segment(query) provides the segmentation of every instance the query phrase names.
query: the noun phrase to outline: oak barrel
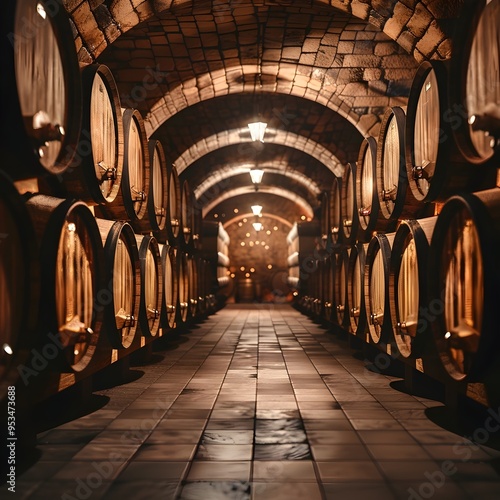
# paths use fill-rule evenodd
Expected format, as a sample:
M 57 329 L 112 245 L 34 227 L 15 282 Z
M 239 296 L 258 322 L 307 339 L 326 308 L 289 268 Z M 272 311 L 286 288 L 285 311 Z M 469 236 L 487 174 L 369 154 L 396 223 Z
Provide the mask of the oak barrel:
M 331 232 L 332 222 L 332 216 L 330 211 L 331 207 L 331 192 L 326 191 L 321 194 L 320 201 L 320 216 L 321 238 L 321 244 L 322 248 L 327 249 L 332 249 L 332 236 Z
M 154 237 L 137 235 L 136 239 L 138 247 L 141 275 L 141 291 L 139 315 L 139 325 L 142 334 L 147 337 L 154 337 L 158 335 L 161 324 L 161 309 L 163 301 L 163 270 L 161 264 L 161 258 L 157 241 Z
M 93 205 L 113 204 L 120 190 L 123 171 L 124 139 L 123 134 L 123 123 L 118 89 L 112 73 L 106 65 L 94 64 L 82 68 L 81 73 L 83 92 L 83 106 L 82 129 L 76 154 L 71 166 L 61 178 L 67 193 Z
M 177 306 L 179 293 L 178 290 L 178 279 L 176 250 L 173 246 L 165 245 L 160 245 L 160 250 L 163 273 L 163 282 L 164 288 L 162 310 L 161 309 L 162 328 L 166 330 L 173 330 L 176 326 L 176 320 L 178 305 Z
M 189 314 L 191 318 L 195 319 L 198 315 L 198 305 L 200 298 L 199 282 L 198 271 L 198 259 L 193 255 L 188 255 L 188 274 L 189 296 Z
M 148 207 L 148 217 L 151 230 L 155 232 L 164 230 L 167 222 L 168 187 L 167 168 L 167 162 L 162 144 L 159 140 L 149 139 L 149 151 L 151 172 L 150 183 L 147 207 Z
M 442 363 L 451 377 L 457 380 L 479 381 L 483 379 L 496 361 L 500 352 L 500 337 L 498 333 L 498 304 L 500 293 L 500 267 L 498 259 L 498 250 L 500 242 L 500 189 L 495 189 L 452 197 L 447 201 L 438 217 L 431 243 L 428 275 L 430 295 L 430 304 L 434 304 L 432 328 L 434 338 Z
M 337 261 L 337 253 L 333 253 L 325 259 L 324 266 L 324 274 L 322 294 L 323 308 L 323 319 L 328 322 L 332 321 L 332 316 L 335 302 L 334 287 L 334 274 Z
M 0 342 L 3 347 L 0 351 L 0 400 L 4 399 L 8 386 L 15 384 L 19 377 L 18 367 L 26 363 L 30 351 L 35 345 L 35 329 L 37 318 L 40 282 L 38 256 L 36 252 L 34 229 L 23 199 L 5 173 L 0 170 Z
M 500 0 L 477 0 L 468 2 L 462 12 L 462 26 L 456 29 L 456 35 L 454 40 L 451 73 L 449 87 L 456 113 L 453 117 L 453 130 L 459 150 L 469 163 L 483 164 L 494 158 L 494 166 L 498 166 L 500 129 Z
M 180 223 L 181 243 L 184 248 L 191 248 L 193 242 L 194 226 L 194 211 L 193 194 L 188 181 L 184 180 L 182 183 L 181 196 L 181 207 L 180 212 L 181 214 Z
M 0 137 L 0 147 L 3 168 L 15 179 L 27 178 L 47 174 L 62 174 L 69 165 L 76 151 L 81 122 L 81 87 L 78 60 L 68 15 L 60 2 L 55 0 L 19 0 L 6 2 L 2 5 L 1 30 L 2 77 L 0 81 L 0 106 L 4 117 L 8 118 L 8 124 L 3 127 Z
M 39 322 L 41 341 L 56 332 L 59 350 L 55 362 L 62 371 L 81 372 L 90 364 L 96 350 L 102 326 L 102 309 L 96 306 L 103 286 L 104 264 L 103 249 L 98 227 L 91 211 L 82 201 L 64 200 L 35 193 L 25 202 L 36 231 L 41 269 L 41 288 Z
M 493 172 L 489 169 L 479 169 L 467 162 L 459 152 L 453 137 L 453 112 L 450 107 L 447 89 L 447 71 L 442 61 L 426 62 L 420 64 L 413 81 L 408 101 L 405 138 L 406 150 L 406 166 L 409 185 L 413 195 L 418 201 L 444 201 L 450 196 L 460 191 L 472 191 L 494 186 Z
M 389 295 L 389 284 L 390 262 L 392 244 L 394 239 L 395 233 L 376 233 L 373 237 L 369 244 L 366 252 L 364 282 L 365 303 L 369 334 L 373 343 L 378 344 L 382 342 L 386 343 L 392 339 L 392 326 Z
M 347 292 L 348 296 L 347 301 L 349 305 L 349 329 L 352 334 L 364 339 L 367 328 L 364 288 L 364 281 L 366 250 L 367 244 L 359 243 L 352 247 L 349 257 L 347 273 Z
M 98 224 L 104 246 L 105 258 L 105 287 L 101 299 L 97 302 L 104 307 L 105 320 L 104 327 L 111 345 L 114 349 L 126 349 L 132 346 L 137 334 L 141 292 L 141 281 L 139 255 L 135 235 L 132 228 L 126 221 L 112 221 L 97 219 Z
M 390 221 L 396 221 L 400 218 L 416 217 L 423 204 L 415 198 L 408 184 L 408 176 L 406 168 L 405 145 L 405 134 L 406 116 L 404 110 L 400 107 L 394 107 L 386 110 L 381 123 L 377 144 L 376 172 L 377 188 L 381 216 Z M 391 227 L 389 231 L 395 228 Z
M 344 244 L 349 245 L 354 244 L 358 236 L 359 218 L 356 212 L 357 203 L 356 202 L 356 172 L 357 168 L 355 163 L 348 163 L 345 167 L 342 179 L 341 190 L 342 240 Z
M 338 250 L 342 242 L 342 235 L 343 231 L 341 230 L 342 224 L 342 218 L 341 214 L 342 204 L 342 191 L 341 187 L 342 183 L 342 178 L 336 176 L 333 181 L 330 193 L 330 206 L 329 210 L 331 225 L 330 229 L 332 244 L 334 249 Z
M 186 323 L 189 313 L 189 292 L 188 269 L 188 257 L 186 252 L 176 249 L 177 254 L 178 292 L 178 297 L 177 310 L 178 314 L 177 319 L 177 324 L 182 325 Z
M 402 220 L 395 234 L 391 254 L 389 285 L 389 295 L 393 334 L 398 350 L 403 357 L 419 358 L 424 354 L 429 345 L 430 322 L 424 314 L 428 312 L 429 306 L 427 288 L 427 264 L 429 245 L 437 218 L 437 216 L 418 220 Z
M 105 206 L 96 207 L 96 213 L 107 218 L 112 218 L 129 221 L 133 226 L 144 218 L 147 211 L 147 201 L 150 178 L 150 171 L 149 152 L 143 118 L 139 111 L 131 109 L 124 109 L 123 114 L 124 155 L 122 177 L 119 191 L 113 203 Z
M 347 327 L 349 324 L 348 295 L 347 291 L 348 269 L 350 249 L 346 248 L 340 252 L 335 272 L 335 296 L 336 300 L 335 305 L 336 323 L 342 327 Z
M 155 235 L 158 240 L 163 243 L 167 242 L 171 245 L 176 245 L 180 234 L 181 206 L 181 197 L 180 182 L 175 165 L 167 163 L 167 181 L 168 181 L 166 189 L 168 194 L 167 199 L 167 210 L 165 227 L 160 231 L 156 231 Z

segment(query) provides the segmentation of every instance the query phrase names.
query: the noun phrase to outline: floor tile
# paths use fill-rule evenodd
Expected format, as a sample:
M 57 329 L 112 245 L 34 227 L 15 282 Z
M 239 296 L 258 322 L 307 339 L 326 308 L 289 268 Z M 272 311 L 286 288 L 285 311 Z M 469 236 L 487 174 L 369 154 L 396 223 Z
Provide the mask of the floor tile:
M 292 482 L 264 482 L 254 482 L 252 500 L 289 500 L 293 498 L 297 499 L 320 500 L 322 499 L 321 491 L 318 485 L 310 482 L 302 483 Z
M 224 481 L 231 480 L 250 481 L 251 463 L 251 461 L 234 461 L 230 462 L 224 461 L 199 461 L 195 460 L 192 464 L 187 477 L 187 481 Z

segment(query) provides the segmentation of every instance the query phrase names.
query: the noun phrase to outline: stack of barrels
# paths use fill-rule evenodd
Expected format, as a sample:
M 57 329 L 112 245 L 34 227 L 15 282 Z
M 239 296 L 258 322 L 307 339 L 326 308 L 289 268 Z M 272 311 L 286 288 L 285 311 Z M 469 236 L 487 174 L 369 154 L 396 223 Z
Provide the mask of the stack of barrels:
M 96 64 L 79 67 L 67 14 L 59 3 L 18 0 L 5 6 L 2 21 L 2 52 L 7 56 L 0 95 L 1 104 L 10 121 L 0 140 L 0 151 L 4 160 L 0 174 L 0 345 L 0 399 L 6 394 L 6 387 L 19 381 L 20 366 L 31 369 L 33 356 L 42 356 L 48 360 L 45 380 L 71 373 L 73 381 L 96 371 L 169 331 L 196 319 L 213 310 L 200 274 L 204 272 L 207 263 L 200 253 L 199 233 L 201 210 L 196 210 L 192 191 L 187 181 L 181 182 L 173 165 L 167 161 L 161 142 L 146 137 L 143 118 L 138 110 L 121 108 L 119 93 L 111 71 L 104 65 Z M 45 395 L 53 389 L 40 388 L 39 392 Z
M 474 3 L 463 15 L 469 24 L 467 37 L 457 37 L 453 59 L 448 62 L 423 62 L 416 73 L 406 108 L 396 107 L 387 110 L 382 119 L 378 137 L 368 137 L 363 140 L 357 160 L 346 164 L 342 178 L 336 178 L 330 190 L 322 194 L 320 226 L 309 223 L 308 244 L 313 233 L 316 243 L 297 261 L 296 227 L 289 235 L 290 284 L 296 289 L 299 304 L 306 312 L 335 325 L 420 369 L 446 381 L 481 382 L 500 370 L 500 337 L 497 332 L 497 307 L 500 294 L 500 264 L 494 256 L 500 243 L 500 185 L 497 180 L 500 164 L 500 108 L 499 35 L 500 1 Z M 308 233 L 301 223 L 298 233 Z

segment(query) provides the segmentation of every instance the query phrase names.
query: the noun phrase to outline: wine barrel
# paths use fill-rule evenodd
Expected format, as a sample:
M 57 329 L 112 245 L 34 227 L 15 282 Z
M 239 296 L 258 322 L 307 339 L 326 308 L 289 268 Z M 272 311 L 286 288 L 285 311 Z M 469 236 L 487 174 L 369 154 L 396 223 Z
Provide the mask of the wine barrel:
M 187 253 L 176 249 L 177 253 L 177 262 L 178 284 L 178 307 L 177 309 L 178 313 L 177 324 L 182 325 L 186 323 L 189 315 L 189 292 L 188 269 L 188 258 Z
M 408 186 L 408 177 L 406 168 L 405 147 L 405 132 L 406 118 L 404 110 L 399 107 L 388 108 L 383 117 L 377 143 L 376 176 L 378 189 L 377 190 L 381 216 L 390 221 L 396 221 L 400 218 L 416 217 L 423 204 L 416 200 Z M 389 232 L 395 228 L 388 227 Z
M 8 387 L 15 384 L 19 377 L 18 367 L 26 364 L 30 351 L 35 345 L 35 329 L 37 317 L 39 292 L 39 264 L 34 243 L 35 239 L 34 230 L 23 200 L 7 175 L 0 170 L 0 336 L 0 342 L 3 347 L 0 351 L 0 401 L 6 395 Z
M 40 250 L 41 278 L 41 288 L 43 292 L 40 298 L 39 324 L 44 343 L 47 337 L 57 331 L 57 339 L 58 355 L 55 361 L 61 371 L 81 372 L 90 364 L 96 350 L 102 325 L 102 310 L 97 306 L 99 297 L 104 285 L 104 256 L 99 231 L 93 214 L 82 201 L 64 200 L 38 194 L 31 196 L 26 202 L 26 207 L 29 212 L 35 228 Z
M 333 181 L 330 193 L 330 206 L 329 210 L 331 223 L 330 231 L 333 248 L 338 251 L 342 243 L 342 233 L 341 229 L 342 225 L 342 220 L 341 213 L 342 203 L 341 199 L 342 193 L 341 185 L 342 179 L 339 177 L 335 177 Z
M 109 205 L 96 207 L 96 213 L 104 217 L 130 221 L 134 225 L 143 219 L 147 210 L 147 195 L 149 188 L 150 169 L 148 144 L 143 119 L 139 111 L 131 109 L 124 109 L 123 116 L 124 152 L 123 171 L 120 188 L 113 203 Z
M 349 323 L 348 302 L 347 284 L 348 276 L 348 269 L 350 250 L 346 248 L 342 250 L 339 255 L 335 275 L 335 295 L 336 301 L 335 305 L 336 319 L 337 324 L 342 327 L 347 327 Z
M 456 36 L 453 43 L 453 53 L 449 91 L 458 110 L 453 123 L 453 130 L 460 152 L 469 163 L 483 164 L 494 158 L 494 162 L 498 167 L 498 145 L 491 137 L 500 138 L 500 2 L 496 0 L 481 0 L 468 3 L 462 14 L 463 26 L 456 30 Z
M 167 163 L 167 176 L 168 182 L 167 193 L 168 191 L 166 221 L 165 228 L 161 231 L 155 233 L 156 238 L 163 243 L 168 242 L 172 245 L 176 245 L 180 234 L 181 206 L 181 195 L 179 179 L 175 165 L 171 165 Z
M 188 181 L 184 180 L 182 183 L 181 196 L 181 204 L 180 233 L 182 234 L 181 241 L 183 248 L 189 249 L 192 245 L 192 239 L 194 231 L 194 206 L 193 199 L 194 197 Z
M 328 322 L 332 321 L 332 316 L 335 302 L 334 287 L 334 276 L 337 258 L 337 254 L 333 253 L 325 260 L 324 267 L 324 274 L 322 295 L 323 305 L 323 319 Z
M 320 318 L 323 313 L 323 288 L 325 280 L 324 278 L 325 266 L 325 261 L 322 257 L 316 259 L 316 268 L 310 279 L 311 281 L 311 312 L 316 318 Z
M 389 284 L 390 262 L 392 244 L 394 239 L 395 233 L 377 233 L 373 237 L 369 244 L 366 252 L 364 282 L 365 303 L 369 334 L 373 343 L 378 344 L 382 342 L 387 343 L 392 339 L 392 326 L 389 295 Z
M 349 306 L 349 329 L 352 334 L 364 339 L 367 329 L 367 323 L 364 290 L 364 279 L 366 252 L 367 244 L 358 243 L 352 247 L 349 257 L 347 273 L 347 299 Z
M 148 143 L 150 162 L 150 181 L 147 205 L 149 226 L 153 232 L 164 231 L 167 221 L 168 190 L 167 163 L 163 147 L 161 142 L 151 138 Z
M 104 246 L 106 273 L 105 278 L 106 288 L 102 300 L 104 307 L 104 328 L 107 333 L 111 346 L 116 349 L 126 349 L 132 346 L 136 337 L 138 324 L 138 319 L 141 297 L 141 281 L 139 255 L 135 235 L 132 228 L 126 221 L 109 221 L 101 219 L 96 219 Z
M 8 125 L 4 126 L 0 138 L 0 147 L 3 168 L 16 180 L 47 174 L 61 174 L 66 170 L 76 152 L 81 122 L 81 87 L 78 61 L 69 18 L 61 3 L 47 0 L 19 0 L 15 2 L 7 2 L 2 6 L 1 29 L 2 77 L 0 81 L 0 106 L 4 117 L 8 118 Z
M 163 273 L 163 283 L 164 287 L 163 300 L 161 312 L 161 320 L 162 328 L 166 330 L 171 330 L 176 327 L 177 305 L 179 293 L 178 288 L 177 258 L 175 248 L 168 245 L 160 245 L 160 250 Z
M 192 255 L 188 255 L 188 274 L 189 296 L 189 314 L 192 319 L 195 319 L 198 315 L 198 304 L 200 300 L 199 280 L 198 275 L 198 259 Z
M 113 203 L 119 192 L 123 171 L 124 140 L 123 133 L 123 124 L 118 89 L 112 73 L 106 65 L 94 64 L 82 68 L 81 73 L 83 92 L 83 105 L 82 130 L 76 155 L 70 167 L 61 178 L 67 195 L 74 196 L 92 205 L 101 205 Z
M 429 245 L 437 217 L 431 217 L 426 219 L 414 220 L 402 220 L 395 234 L 391 254 L 389 285 L 390 306 L 393 334 L 398 350 L 403 357 L 420 358 L 428 348 L 430 325 L 427 318 L 424 314 L 428 312 L 429 305 L 427 290 L 427 262 Z
M 158 335 L 161 324 L 161 308 L 163 300 L 163 272 L 161 264 L 161 258 L 157 241 L 154 237 L 137 235 L 136 239 L 138 247 L 141 275 L 141 290 L 139 314 L 139 326 L 142 334 L 146 337 L 154 337 Z
M 493 363 L 497 363 L 500 347 L 498 331 L 498 299 L 500 295 L 500 268 L 497 251 L 500 241 L 500 189 L 495 189 L 452 197 L 447 201 L 438 217 L 431 243 L 428 274 L 431 311 L 433 316 L 432 329 L 435 343 L 444 367 L 452 378 L 457 380 L 480 381 L 491 369 Z
M 332 224 L 332 216 L 330 211 L 331 207 L 331 193 L 326 191 L 321 194 L 320 203 L 320 217 L 321 239 L 321 245 L 323 249 L 332 249 L 332 236 L 331 232 Z
M 452 126 L 454 117 L 449 104 L 447 89 L 447 73 L 443 62 L 439 61 L 426 62 L 420 64 L 413 81 L 408 101 L 405 137 L 407 174 L 412 195 L 419 201 L 444 201 L 450 196 L 462 190 L 471 191 L 493 186 L 494 182 L 491 169 L 479 170 L 465 160 L 458 150 L 453 138 Z
M 358 236 L 359 218 L 356 212 L 356 172 L 357 168 L 355 163 L 348 163 L 345 167 L 342 179 L 341 188 L 341 199 L 342 229 L 342 240 L 344 244 L 349 245 L 354 244 Z
M 377 141 L 372 137 L 366 137 L 361 144 L 358 156 L 357 168 L 355 177 L 356 191 L 356 208 L 355 213 L 359 220 L 358 229 L 359 240 L 365 242 L 370 240 L 374 231 L 382 231 L 386 229 L 388 225 L 388 220 L 380 213 L 380 205 L 378 195 L 378 187 L 376 173 L 377 147 Z

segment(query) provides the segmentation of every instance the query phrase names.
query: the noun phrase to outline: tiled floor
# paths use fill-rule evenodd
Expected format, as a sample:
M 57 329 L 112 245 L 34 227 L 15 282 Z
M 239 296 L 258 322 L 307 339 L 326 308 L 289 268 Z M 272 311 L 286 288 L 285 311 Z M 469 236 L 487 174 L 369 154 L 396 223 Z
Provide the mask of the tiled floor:
M 38 435 L 40 459 L 17 479 L 17 498 L 48 499 L 152 499 L 207 500 L 216 499 L 253 500 L 307 499 L 372 500 L 445 498 L 450 499 L 500 499 L 499 450 L 472 443 L 437 422 L 446 420 L 447 409 L 438 401 L 404 393 L 402 379 L 368 371 L 366 362 L 335 335 L 288 306 L 229 306 L 185 334 L 173 336 L 166 349 L 155 353 L 154 363 L 132 369 L 140 376 L 128 384 L 96 391 L 93 397 L 103 401 L 100 409 Z M 379 366 L 386 366 L 381 356 Z

